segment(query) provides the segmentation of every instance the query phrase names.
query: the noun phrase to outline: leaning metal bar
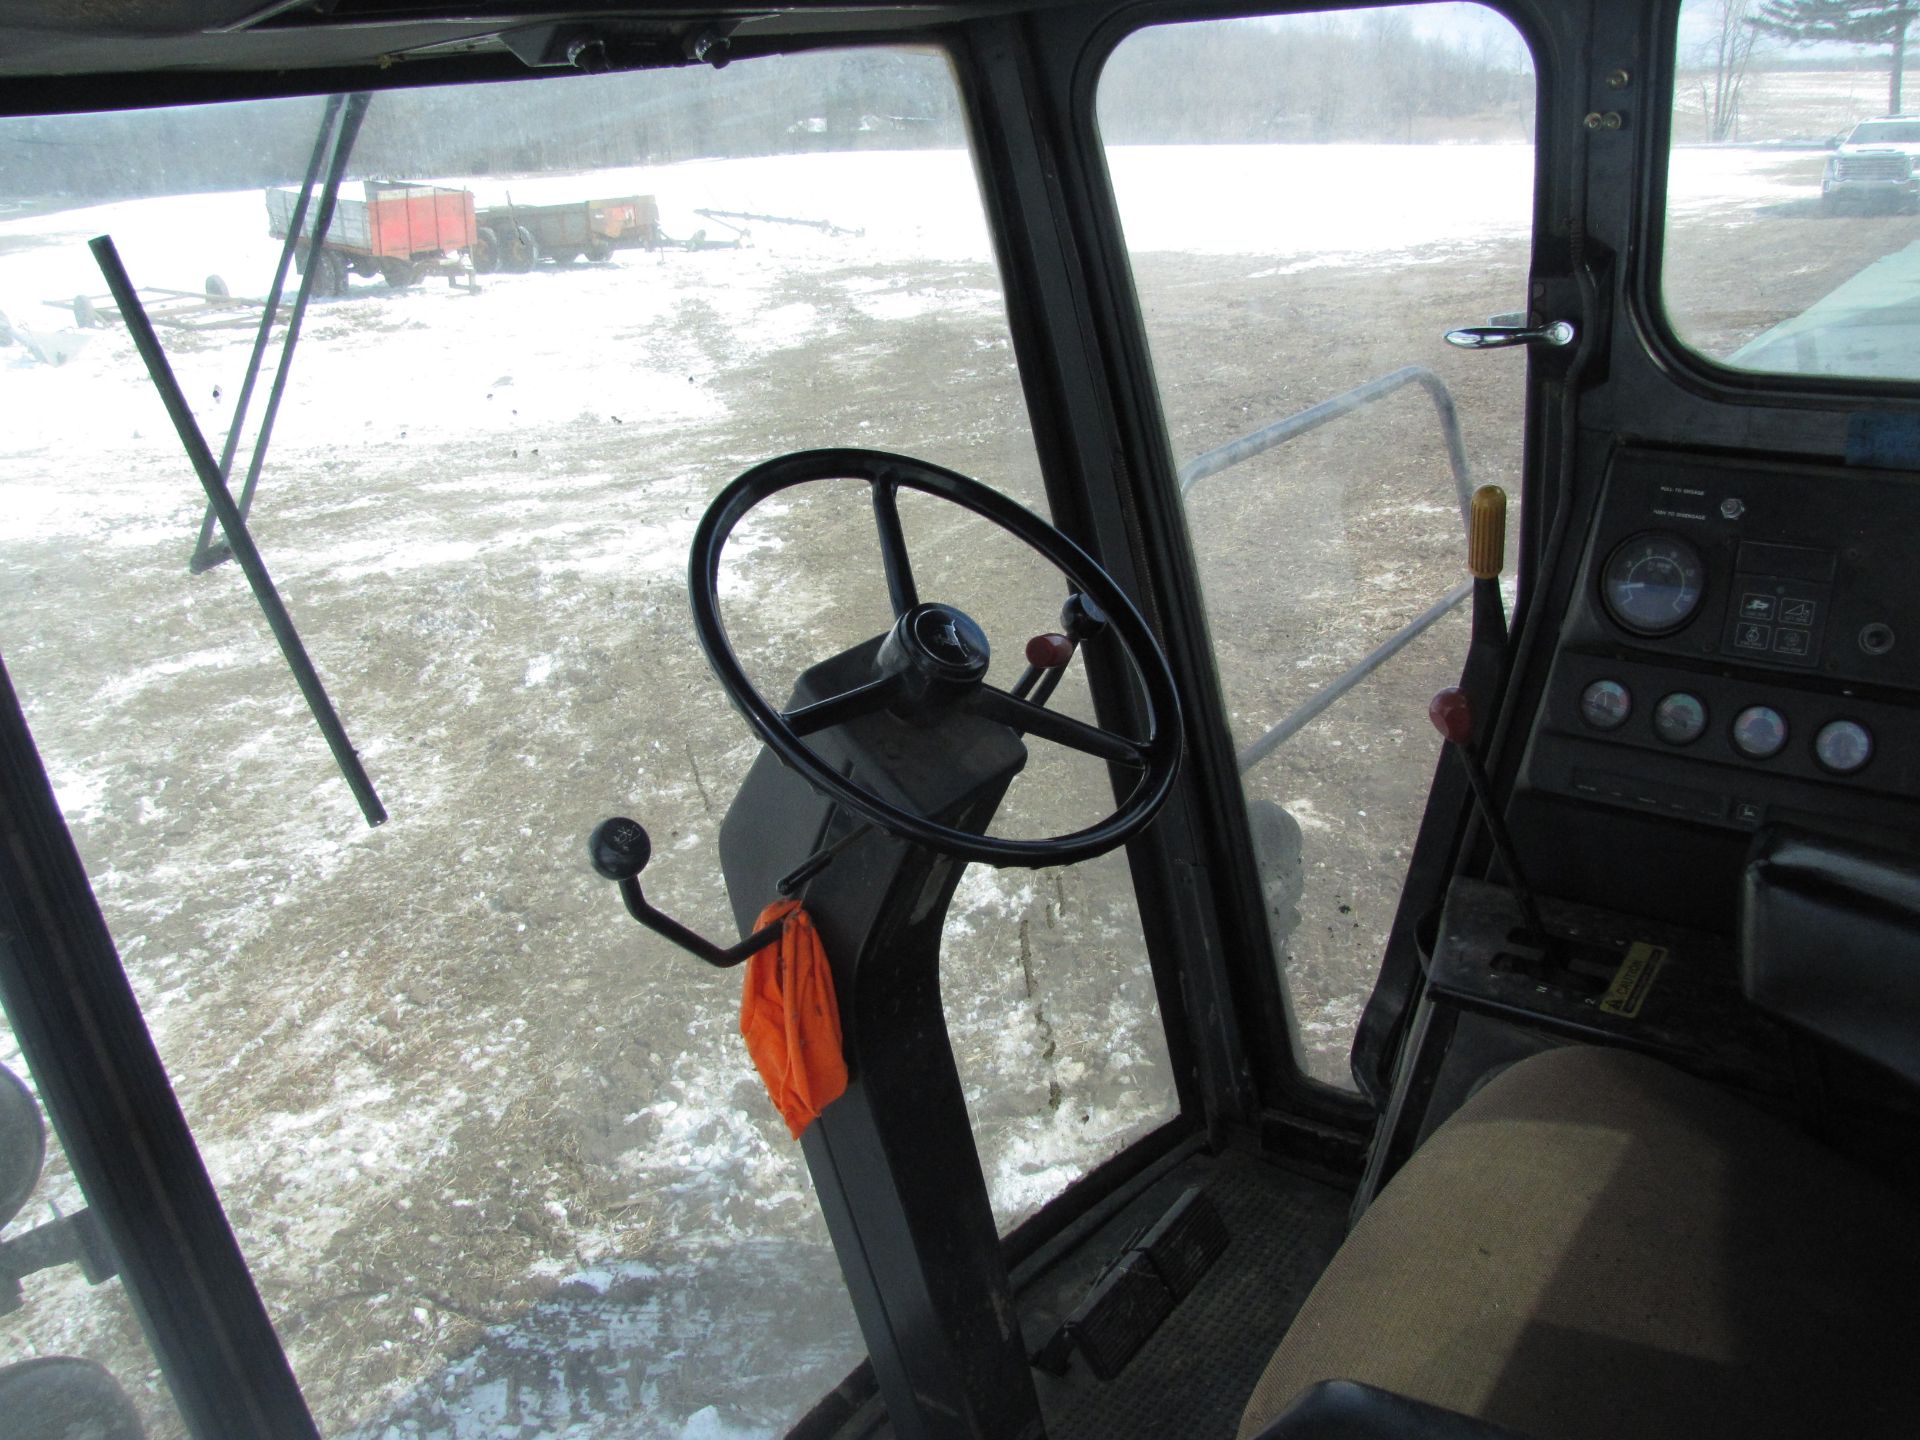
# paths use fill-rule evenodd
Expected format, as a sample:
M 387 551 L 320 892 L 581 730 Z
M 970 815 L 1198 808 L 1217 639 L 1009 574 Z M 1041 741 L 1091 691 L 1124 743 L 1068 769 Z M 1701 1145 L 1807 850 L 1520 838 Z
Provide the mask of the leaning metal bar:
M 1238 769 L 1245 773 L 1329 708 L 1368 676 L 1468 598 L 1472 594 L 1473 582 L 1469 580 L 1460 583 L 1333 682 L 1318 692 L 1238 755 Z
M 307 268 L 302 278 L 289 320 L 278 366 L 235 515 L 243 522 L 252 502 L 291 369 L 292 360 L 313 288 L 324 269 L 320 256 L 334 215 L 339 185 L 371 97 L 369 92 L 349 96 L 328 171 L 317 205 Z M 228 549 L 234 549 L 230 526 L 228 530 Z
M 310 196 L 325 160 L 344 97 L 338 94 L 328 97 L 302 186 L 289 224 L 288 233 L 267 298 L 220 461 L 222 480 L 230 479 L 234 457 L 268 342 L 276 321 L 285 283 L 301 234 Z M 211 504 L 206 509 L 188 570 L 197 575 L 231 555 L 230 548 L 214 549 L 212 543 L 217 516 Z M 241 502 L 240 511 L 244 519 L 250 507 L 250 496 Z
M 1396 392 L 1410 383 L 1425 388 L 1435 407 L 1455 484 L 1463 525 L 1469 523 L 1472 485 L 1456 408 L 1444 382 L 1427 367 L 1408 365 L 1197 457 L 1182 468 L 1179 475 L 1183 496 L 1198 482 Z M 1333 705 L 1359 683 L 1472 595 L 1472 581 L 1461 583 L 1323 689 L 1312 696 L 1238 755 L 1238 769 L 1244 774 Z
M 388 816 L 362 766 L 245 525 L 138 296 L 110 238 L 102 235 L 89 243 L 130 333 L 218 517 L 231 547 L 329 747 L 371 827 L 383 823 Z
M 1264 428 L 1194 458 L 1181 468 L 1179 478 L 1183 496 L 1198 482 L 1378 400 L 1410 384 L 1418 384 L 1427 392 L 1435 407 L 1456 486 L 1464 526 L 1472 503 L 1469 470 L 1455 405 L 1443 382 L 1435 373 L 1423 366 L 1407 366 L 1375 379 Z

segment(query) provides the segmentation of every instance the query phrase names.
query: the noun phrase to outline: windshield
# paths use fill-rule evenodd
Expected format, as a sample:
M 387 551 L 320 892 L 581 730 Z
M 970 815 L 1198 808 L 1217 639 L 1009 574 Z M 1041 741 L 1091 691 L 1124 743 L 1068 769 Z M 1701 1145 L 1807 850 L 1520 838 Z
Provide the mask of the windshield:
M 917 454 L 1047 510 L 979 189 L 944 55 L 885 50 L 374 96 L 366 109 L 322 99 L 0 123 L 0 384 L 0 645 L 156 1044 L 312 1410 L 328 1436 L 782 1434 L 856 1365 L 862 1349 L 806 1169 L 740 1041 L 741 971 L 715 972 L 633 924 L 586 856 L 596 822 L 630 813 L 654 835 L 647 897 L 703 935 L 739 938 L 715 853 L 719 824 L 760 748 L 714 683 L 693 637 L 685 591 L 690 538 L 708 500 L 750 464 L 793 449 L 848 444 Z M 1007 1228 L 1174 1113 L 1172 1078 L 1123 854 L 1060 871 L 970 870 L 949 912 L 940 986 L 997 1219 Z M 719 592 L 741 661 L 777 705 L 802 669 L 878 632 L 890 617 L 870 507 L 830 485 L 756 509 L 726 548 Z M 1026 550 L 948 504 L 908 495 L 899 507 L 921 592 L 960 605 L 994 636 L 994 683 L 1014 684 L 1027 637 L 1059 627 L 1063 582 Z M 247 526 L 325 694 L 310 707 L 219 524 L 88 242 L 110 236 L 208 446 L 249 502 Z M 0 1361 L 64 1348 L 115 1361 L 158 1439 L 179 1433 L 137 1340 L 98 1294 L 73 1285 L 0 1319 Z M 1038 745 L 994 825 L 1024 839 L 1087 826 L 1114 807 L 1104 764 Z M 332 223 L 297 212 L 305 177 L 345 170 Z M 1051 705 L 1093 719 L 1083 668 L 1075 665 Z M 301 284 L 311 291 L 282 391 L 277 371 Z M 311 711 L 332 708 L 345 743 L 332 753 Z M 267 313 L 278 316 L 252 385 L 254 340 Z M 295 236 L 280 304 L 270 291 Z
M 1848 139 L 1849 144 L 1858 145 L 1881 144 L 1920 144 L 1920 122 L 1875 121 L 1863 123 L 1855 127 Z

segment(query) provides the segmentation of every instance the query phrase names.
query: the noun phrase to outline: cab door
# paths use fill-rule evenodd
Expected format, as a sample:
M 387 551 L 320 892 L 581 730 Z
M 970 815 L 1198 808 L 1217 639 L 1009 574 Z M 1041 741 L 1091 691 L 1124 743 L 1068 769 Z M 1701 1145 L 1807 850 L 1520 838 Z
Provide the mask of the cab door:
M 1194 745 L 1207 762 L 1221 867 L 1237 876 L 1232 939 L 1253 1032 L 1285 1039 L 1252 1047 L 1268 1096 L 1329 1113 L 1383 1087 L 1372 1061 L 1354 1068 L 1368 995 L 1411 961 L 1403 895 L 1441 749 L 1425 713 L 1431 695 L 1460 677 L 1470 638 L 1465 522 L 1471 492 L 1491 483 L 1507 493 L 1513 567 L 1524 589 L 1523 531 L 1536 503 L 1526 473 L 1529 377 L 1565 371 L 1565 354 L 1531 365 L 1525 343 L 1465 350 L 1445 338 L 1463 326 L 1523 331 L 1544 312 L 1538 224 L 1545 189 L 1536 49 L 1514 19 L 1477 5 L 1408 5 L 1355 11 L 1176 21 L 1110 33 L 1091 99 L 1125 269 L 1145 339 L 1139 392 L 1178 547 L 1170 555 L 1201 612 L 1181 639 L 1194 693 L 1216 703 L 1221 722 Z M 1434 793 L 1438 848 L 1451 848 L 1463 796 L 1456 778 Z

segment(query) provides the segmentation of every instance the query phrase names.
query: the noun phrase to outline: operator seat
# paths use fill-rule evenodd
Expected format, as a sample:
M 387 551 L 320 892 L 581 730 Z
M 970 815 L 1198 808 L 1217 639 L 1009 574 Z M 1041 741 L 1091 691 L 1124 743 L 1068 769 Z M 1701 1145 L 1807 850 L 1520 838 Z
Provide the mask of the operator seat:
M 1705 1440 L 1709 1437 L 1912 1436 L 1920 1432 L 1920 1207 L 1799 1132 L 1708 1084 L 1633 1052 L 1570 1046 L 1534 1056 L 1497 1075 L 1431 1135 L 1358 1222 L 1293 1323 L 1244 1411 L 1240 1440 L 1259 1435 L 1317 1381 L 1350 1379 L 1547 1440 Z

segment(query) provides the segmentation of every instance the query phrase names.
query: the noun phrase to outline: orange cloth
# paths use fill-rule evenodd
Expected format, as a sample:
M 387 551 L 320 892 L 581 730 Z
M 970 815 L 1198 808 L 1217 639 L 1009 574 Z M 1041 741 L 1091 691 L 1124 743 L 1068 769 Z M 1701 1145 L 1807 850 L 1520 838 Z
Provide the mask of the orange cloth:
M 748 959 L 741 1013 L 741 1032 L 769 1093 L 796 1140 L 821 1110 L 844 1092 L 848 1083 L 836 997 L 829 967 L 817 931 L 797 900 L 770 903 L 759 915 L 756 930 L 785 918 L 781 936 Z

